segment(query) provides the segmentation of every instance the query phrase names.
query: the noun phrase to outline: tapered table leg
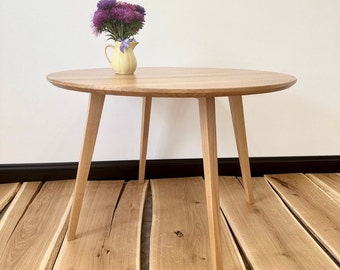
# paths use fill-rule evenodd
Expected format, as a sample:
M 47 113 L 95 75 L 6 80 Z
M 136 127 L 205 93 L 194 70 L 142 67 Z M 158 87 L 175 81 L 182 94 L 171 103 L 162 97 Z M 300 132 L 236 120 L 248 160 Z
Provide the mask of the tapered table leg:
M 143 103 L 142 122 L 141 139 L 140 148 L 140 152 L 139 171 L 138 180 L 139 184 L 144 183 L 145 173 L 146 162 L 147 152 L 148 139 L 149 129 L 150 120 L 151 108 L 152 98 L 150 97 L 143 97 Z
M 207 206 L 209 233 L 211 256 L 212 270 L 219 270 L 223 268 L 222 247 L 221 242 L 220 219 L 219 187 L 217 157 L 216 128 L 215 105 L 215 99 L 213 98 L 199 98 L 199 106 L 201 127 L 202 147 L 203 152 L 204 172 Z
M 239 157 L 240 164 L 243 182 L 244 187 L 246 195 L 246 199 L 249 204 L 254 204 L 254 198 L 252 184 L 248 152 L 245 125 L 243 107 L 242 96 L 230 96 L 229 101 L 231 112 L 235 135 Z
M 105 98 L 105 95 L 92 93 L 90 96 L 88 115 L 84 138 L 82 151 L 79 163 L 78 168 L 75 187 L 72 207 L 70 219 L 69 223 L 68 238 L 69 241 L 75 239 L 76 232 L 81 209 L 85 190 L 88 177 L 93 154 L 100 121 L 104 102 Z

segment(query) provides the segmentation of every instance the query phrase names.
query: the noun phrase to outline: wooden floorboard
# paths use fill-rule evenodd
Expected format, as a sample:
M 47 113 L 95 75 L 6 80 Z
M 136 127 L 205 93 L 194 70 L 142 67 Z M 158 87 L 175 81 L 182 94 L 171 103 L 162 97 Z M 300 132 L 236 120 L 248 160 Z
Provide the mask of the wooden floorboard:
M 28 183 L 26 182 L 21 185 L 19 190 L 10 205 L 7 209 L 0 221 L 0 254 L 4 253 L 7 243 L 19 221 L 25 213 L 29 205 L 39 190 L 42 183 L 40 182 L 32 182 Z
M 110 251 L 108 254 L 108 262 L 104 269 L 140 269 L 141 261 L 140 254 L 141 256 L 141 235 L 143 211 L 148 185 L 148 181 L 145 181 L 144 184 L 138 184 L 138 181 L 129 181 L 126 185 L 118 205 L 113 221 L 109 237 L 105 240 L 105 248 Z
M 0 211 L 4 210 L 3 209 L 15 195 L 17 192 L 20 186 L 20 183 L 10 183 L 6 184 L 1 184 L 0 195 Z
M 71 205 L 71 196 L 74 184 L 74 181 L 57 181 L 45 183 L 33 201 L 29 206 L 24 215 L 19 221 L 6 244 L 4 251 L 0 256 L 0 269 L 4 270 L 15 269 L 49 269 L 53 264 L 62 240 L 66 231 L 67 219 Z
M 339 204 L 340 204 L 340 174 L 333 173 L 329 173 L 327 174 L 306 174 L 307 177 L 312 181 L 321 189 L 325 192 L 333 199 Z
M 244 191 L 238 180 L 234 177 L 220 177 L 220 186 L 221 206 L 233 231 L 249 262 L 253 269 L 267 270 L 278 269 L 307 269 L 311 270 L 328 269 L 339 269 L 336 265 L 293 216 L 271 188 L 264 178 L 254 178 L 255 205 L 248 205 L 243 198 Z
M 151 181 L 151 185 L 153 200 L 153 217 L 150 243 L 150 269 L 203 269 L 210 269 L 210 254 L 208 228 L 204 182 L 199 176 L 194 178 L 183 178 L 155 180 Z M 224 269 L 245 269 L 243 262 L 232 239 L 231 235 L 225 222 L 222 219 L 222 226 Z
M 194 269 L 194 265 L 198 269 L 208 269 L 209 265 L 208 228 L 205 215 L 204 194 L 204 188 L 202 194 L 202 186 L 199 178 L 192 178 L 188 179 L 176 179 L 174 184 L 173 179 L 151 180 L 151 186 L 153 202 L 152 223 L 150 242 L 150 270 L 165 269 Z
M 206 213 L 204 182 L 200 177 L 163 179 L 151 181 L 152 193 L 147 182 L 143 185 L 138 185 L 136 181 L 92 181 L 88 182 L 76 240 L 71 242 L 65 240 L 74 181 L 66 181 L 5 184 L 0 184 L 0 262 L 0 270 L 65 269 L 92 269 L 96 270 L 123 269 L 159 270 L 176 269 L 209 269 L 209 243 Z M 339 227 L 339 174 L 296 174 L 298 180 L 291 179 L 293 175 L 277 175 L 269 182 L 263 177 L 254 179 L 255 205 L 247 204 L 244 198 L 244 190 L 236 177 L 221 177 L 220 182 L 222 239 L 224 259 L 224 269 L 245 269 L 262 270 L 271 269 L 309 269 L 339 269 L 338 255 L 340 238 Z M 287 190 L 287 186 L 294 187 L 294 191 Z M 152 237 L 149 229 L 152 223 Z
M 59 255 L 55 264 L 54 269 L 85 269 L 104 269 L 103 266 L 106 262 L 107 251 L 105 248 L 105 240 L 110 232 L 112 219 L 124 182 L 122 181 L 90 181 L 87 184 L 83 205 L 79 221 L 78 228 L 75 241 L 68 241 L 65 237 Z
M 70 242 L 65 239 L 55 265 L 53 269 L 77 269 L 81 270 L 92 269 L 140 269 L 140 253 L 141 229 L 143 208 L 148 182 L 139 186 L 138 181 L 130 181 L 123 188 L 123 181 L 92 181 L 88 183 L 80 219 L 78 232 L 76 240 Z
M 339 233 L 340 217 L 340 209 L 339 204 L 335 201 L 330 199 L 328 195 L 320 190 L 320 188 L 312 182 L 309 178 L 302 174 L 286 174 L 282 175 L 267 175 L 266 178 L 278 193 L 291 210 L 314 236 L 318 239 L 329 252 L 334 256 L 337 261 L 340 261 L 340 237 Z

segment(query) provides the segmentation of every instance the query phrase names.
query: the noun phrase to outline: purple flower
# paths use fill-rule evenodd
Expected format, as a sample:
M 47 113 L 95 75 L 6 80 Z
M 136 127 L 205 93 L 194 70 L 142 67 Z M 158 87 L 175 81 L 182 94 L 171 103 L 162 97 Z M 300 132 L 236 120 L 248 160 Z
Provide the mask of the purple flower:
M 116 4 L 116 0 L 100 0 L 97 5 L 98 9 L 100 9 L 105 10 L 110 9 Z
M 118 6 L 120 7 L 115 7 L 115 8 L 111 10 L 111 15 L 117 20 L 121 21 L 125 23 L 130 23 L 135 19 L 135 15 L 133 10 L 128 6 Z
M 94 13 L 93 20 L 93 26 L 98 29 L 102 28 L 106 22 L 110 19 L 110 12 L 106 10 L 103 10 L 99 9 Z
M 144 22 L 144 14 L 138 13 L 140 12 L 135 11 L 134 14 L 134 19 L 140 21 L 140 22 Z
M 134 5 L 137 12 L 143 15 L 143 18 L 145 14 L 145 10 L 144 7 L 143 7 L 139 5 Z
M 97 5 L 97 9 L 93 15 L 92 24 L 94 34 L 98 35 L 103 32 L 107 32 L 108 39 L 117 40 L 124 40 L 132 38 L 133 36 L 137 34 L 139 30 L 143 28 L 144 22 L 145 13 L 145 9 L 141 6 L 115 0 L 100 0 Z

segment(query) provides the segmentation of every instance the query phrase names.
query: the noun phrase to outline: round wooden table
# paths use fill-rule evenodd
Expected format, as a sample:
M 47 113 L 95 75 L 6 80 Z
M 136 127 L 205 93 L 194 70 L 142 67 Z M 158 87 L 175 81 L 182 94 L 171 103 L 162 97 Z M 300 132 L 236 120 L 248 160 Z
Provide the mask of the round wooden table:
M 243 109 L 242 95 L 246 95 L 266 93 L 282 90 L 290 87 L 296 82 L 296 78 L 290 75 L 271 72 L 248 70 L 204 68 L 138 68 L 134 75 L 115 75 L 112 69 L 94 69 L 65 71 L 49 74 L 46 78 L 55 86 L 71 90 L 90 93 L 89 109 L 82 151 L 79 163 L 68 234 L 68 240 L 74 240 L 89 172 L 104 101 L 106 95 L 138 96 L 143 97 L 143 108 L 139 176 L 139 182 L 144 183 L 147 146 L 152 97 L 165 97 L 198 98 L 200 119 L 206 193 L 212 269 L 222 269 L 222 250 L 220 232 L 220 217 L 216 136 L 215 97 L 229 97 L 229 101 L 241 168 L 243 183 L 247 202 L 252 204 L 254 200 L 248 154 Z

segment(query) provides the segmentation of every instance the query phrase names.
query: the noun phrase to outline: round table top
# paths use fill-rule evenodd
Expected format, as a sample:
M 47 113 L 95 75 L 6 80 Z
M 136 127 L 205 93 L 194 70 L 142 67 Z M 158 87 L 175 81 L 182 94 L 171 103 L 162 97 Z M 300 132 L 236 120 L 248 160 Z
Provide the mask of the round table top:
M 289 75 L 280 73 L 250 70 L 211 68 L 169 68 L 165 67 L 149 68 L 138 68 L 133 75 L 116 75 L 111 68 L 62 71 L 50 74 L 46 77 L 52 84 L 58 87 L 76 91 L 113 95 L 136 96 L 169 97 L 209 97 L 228 96 L 256 94 L 272 92 L 281 90 L 291 87 L 296 81 L 296 77 Z

